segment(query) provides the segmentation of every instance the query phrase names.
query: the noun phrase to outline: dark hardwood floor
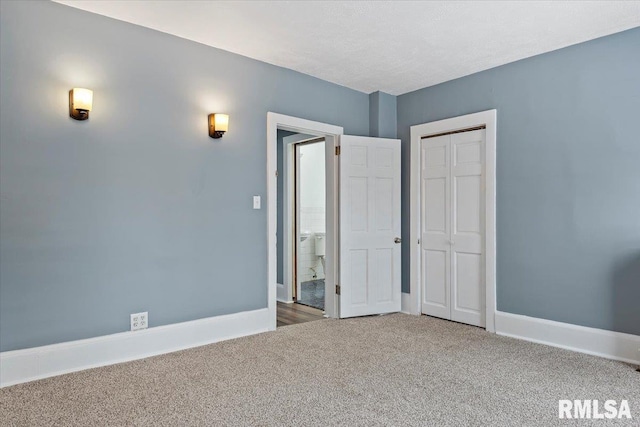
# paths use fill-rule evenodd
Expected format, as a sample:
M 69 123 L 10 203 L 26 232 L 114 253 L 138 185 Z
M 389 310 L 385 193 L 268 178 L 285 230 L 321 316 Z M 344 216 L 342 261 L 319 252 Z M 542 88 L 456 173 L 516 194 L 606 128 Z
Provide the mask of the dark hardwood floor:
M 301 304 L 293 303 L 290 304 L 278 302 L 277 305 L 277 327 L 309 322 L 323 319 L 323 311 L 307 306 Z

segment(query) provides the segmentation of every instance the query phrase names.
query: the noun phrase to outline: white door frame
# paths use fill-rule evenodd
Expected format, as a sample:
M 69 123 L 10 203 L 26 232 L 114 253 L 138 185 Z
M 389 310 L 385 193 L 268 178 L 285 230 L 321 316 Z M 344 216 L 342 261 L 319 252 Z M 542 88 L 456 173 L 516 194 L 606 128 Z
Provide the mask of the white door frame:
M 485 240 L 483 249 L 485 254 L 485 284 L 486 302 L 485 306 L 486 330 L 495 333 L 496 292 L 496 138 L 497 110 L 494 109 L 418 125 L 411 126 L 410 183 L 410 295 L 408 299 L 409 306 L 403 307 L 403 311 L 417 315 L 421 315 L 421 299 L 422 285 L 420 247 L 421 185 L 421 156 L 420 145 L 422 137 L 480 126 L 486 126 L 485 137 L 485 217 Z
M 337 278 L 337 270 L 336 265 L 338 250 L 337 246 L 338 238 L 338 174 L 339 170 L 335 154 L 335 148 L 339 143 L 339 136 L 343 134 L 343 127 L 308 120 L 276 113 L 267 112 L 267 216 L 268 220 L 267 231 L 267 274 L 268 296 L 267 306 L 269 313 L 269 330 L 275 330 L 277 325 L 277 175 L 277 129 L 317 136 L 325 136 L 326 160 L 326 258 L 325 287 L 325 314 L 329 317 L 338 317 L 338 300 L 334 291 Z

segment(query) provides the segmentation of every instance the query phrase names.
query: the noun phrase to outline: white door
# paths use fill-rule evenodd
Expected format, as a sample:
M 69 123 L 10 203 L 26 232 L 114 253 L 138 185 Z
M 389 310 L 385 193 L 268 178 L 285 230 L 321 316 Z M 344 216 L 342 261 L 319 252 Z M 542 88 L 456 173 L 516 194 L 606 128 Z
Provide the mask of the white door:
M 423 290 L 422 313 L 479 326 L 485 326 L 485 290 L 483 266 L 484 213 L 484 150 L 485 130 L 481 129 L 422 140 L 421 155 L 422 228 L 421 243 Z
M 352 317 L 401 311 L 401 247 L 400 243 L 401 221 L 401 186 L 400 163 L 401 149 L 400 140 L 342 135 L 340 139 L 340 246 L 340 281 L 340 317 Z
M 422 230 L 421 235 L 421 257 L 422 275 L 425 285 L 422 294 L 422 312 L 434 316 L 450 319 L 450 304 L 451 252 L 450 237 L 451 219 L 450 150 L 450 136 L 443 136 L 421 140 L 421 198 L 422 202 L 421 217 Z

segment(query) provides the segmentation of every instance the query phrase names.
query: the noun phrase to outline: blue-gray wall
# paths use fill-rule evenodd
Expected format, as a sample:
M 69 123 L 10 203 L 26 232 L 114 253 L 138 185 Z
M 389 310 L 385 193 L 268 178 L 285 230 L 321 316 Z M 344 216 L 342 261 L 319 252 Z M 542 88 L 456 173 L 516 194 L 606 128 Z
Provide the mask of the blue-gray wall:
M 343 126 L 347 134 L 384 136 L 394 118 L 395 97 L 380 93 L 370 96 L 304 75 L 154 31 L 49 2 L 0 2 L 0 321 L 0 351 L 5 351 L 129 330 L 128 314 L 148 310 L 152 326 L 266 307 L 266 210 L 251 210 L 251 195 L 266 195 L 266 111 L 272 111 Z M 525 60 L 397 97 L 397 131 L 403 142 L 403 251 L 408 254 L 408 176 L 409 126 L 492 108 L 498 108 L 498 309 L 505 311 L 636 334 L 640 333 L 640 141 L 633 127 L 640 116 L 640 30 L 636 29 Z M 93 88 L 96 99 L 90 121 L 78 122 L 68 118 L 67 91 L 76 86 Z M 206 115 L 217 111 L 230 113 L 230 131 L 220 141 L 208 138 Z M 408 291 L 408 256 L 403 257 L 403 290 Z M 370 129 L 370 105 L 379 121 Z
M 495 108 L 498 112 L 497 147 L 497 302 L 498 310 L 581 325 L 640 335 L 640 140 L 638 129 L 640 118 L 640 28 L 628 31 L 523 60 L 398 97 L 398 134 L 403 140 L 403 221 L 404 253 L 408 253 L 409 171 L 410 126 L 437 120 Z M 404 257 L 403 290 L 409 290 L 408 257 Z
M 397 97 L 377 90 L 369 95 L 369 136 L 384 138 L 397 138 Z
M 129 313 L 149 311 L 151 326 L 267 307 L 266 210 L 252 210 L 252 195 L 266 196 L 266 113 L 271 111 L 343 126 L 348 134 L 368 134 L 368 95 L 297 73 L 148 29 L 49 2 L 2 2 L 0 13 L 0 267 L 0 350 L 5 351 L 96 336 L 129 330 Z M 68 118 L 68 90 L 74 86 L 94 89 L 94 109 L 89 120 L 81 123 Z M 207 137 L 207 113 L 225 112 L 230 115 L 229 132 L 219 141 Z

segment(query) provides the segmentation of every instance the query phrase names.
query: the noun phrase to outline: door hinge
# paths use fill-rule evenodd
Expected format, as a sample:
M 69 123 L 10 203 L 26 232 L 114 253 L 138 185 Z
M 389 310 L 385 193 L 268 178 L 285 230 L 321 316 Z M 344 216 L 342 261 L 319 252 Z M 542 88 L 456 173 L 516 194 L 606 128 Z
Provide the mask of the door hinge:
M 336 284 L 335 287 L 335 293 L 338 295 L 340 295 L 341 288 L 339 284 Z
M 275 171 L 275 176 L 278 177 L 278 170 Z
M 340 146 L 336 146 L 335 149 L 335 155 L 340 155 L 341 151 L 341 147 Z

